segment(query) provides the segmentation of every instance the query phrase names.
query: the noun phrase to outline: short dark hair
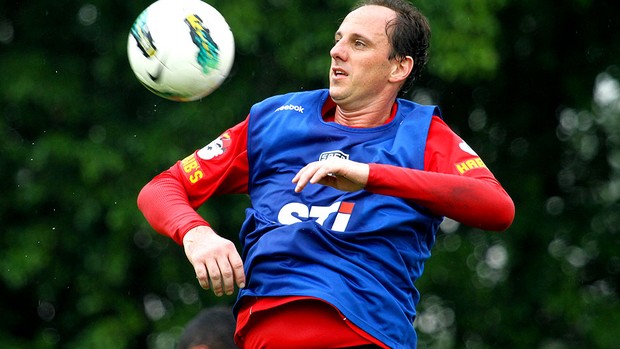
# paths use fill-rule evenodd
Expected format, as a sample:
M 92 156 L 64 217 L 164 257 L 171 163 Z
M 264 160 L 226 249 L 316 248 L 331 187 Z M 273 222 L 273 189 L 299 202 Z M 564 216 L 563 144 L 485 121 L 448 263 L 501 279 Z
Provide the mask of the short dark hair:
M 236 323 L 231 307 L 223 306 L 213 306 L 202 310 L 199 314 L 189 321 L 179 339 L 177 349 L 187 349 L 201 344 L 209 346 L 212 349 L 233 349 L 238 347 L 234 343 L 234 335 Z
M 431 31 L 429 23 L 426 17 L 413 5 L 409 1 L 403 0 L 362 0 L 354 6 L 353 10 L 357 9 L 364 6 L 373 5 L 386 7 L 396 12 L 397 17 L 386 26 L 386 32 L 390 41 L 392 48 L 389 59 L 401 59 L 411 55 L 414 61 L 414 66 L 412 71 L 401 88 L 401 92 L 406 92 L 421 75 L 422 70 L 427 62 L 431 36 Z

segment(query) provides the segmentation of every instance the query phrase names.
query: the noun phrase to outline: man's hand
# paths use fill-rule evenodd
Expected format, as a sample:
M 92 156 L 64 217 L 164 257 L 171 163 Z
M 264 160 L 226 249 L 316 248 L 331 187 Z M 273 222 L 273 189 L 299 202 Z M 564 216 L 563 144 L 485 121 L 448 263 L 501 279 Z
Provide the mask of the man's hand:
M 301 192 L 308 183 L 313 184 L 318 184 L 330 186 L 343 191 L 355 191 L 363 189 L 368 182 L 369 168 L 368 164 L 361 163 L 338 158 L 333 158 L 326 160 L 313 162 L 307 165 L 298 172 L 291 182 L 296 183 L 295 192 Z
M 245 275 L 242 260 L 233 242 L 219 236 L 209 226 L 200 226 L 190 230 L 183 238 L 183 243 L 186 256 L 194 268 L 196 276 L 202 288 L 207 289 L 212 288 L 215 295 L 220 296 L 224 294 L 231 295 L 233 292 L 235 283 L 241 288 L 245 287 Z

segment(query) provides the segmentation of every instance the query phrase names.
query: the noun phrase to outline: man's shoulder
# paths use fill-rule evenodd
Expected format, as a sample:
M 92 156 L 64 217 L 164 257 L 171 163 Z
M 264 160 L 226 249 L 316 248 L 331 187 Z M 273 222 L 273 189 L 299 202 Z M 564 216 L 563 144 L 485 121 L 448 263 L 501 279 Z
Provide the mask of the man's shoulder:
M 261 111 L 278 111 L 289 110 L 298 111 L 303 109 L 306 110 L 317 103 L 322 103 L 327 97 L 330 92 L 326 89 L 319 90 L 316 90 L 293 92 L 271 96 L 255 104 L 252 108 L 251 112 Z
M 421 113 L 426 114 L 430 114 L 430 116 L 437 116 L 441 117 L 441 111 L 437 105 L 429 104 L 423 104 L 402 98 L 398 98 L 397 102 L 399 106 L 399 112 L 400 112 L 406 115 L 414 113 L 420 114 Z
M 298 99 L 302 99 L 311 98 L 317 96 L 321 96 L 328 93 L 328 89 L 316 89 L 318 90 L 299 91 L 280 94 L 274 95 L 265 99 L 259 103 L 283 100 Z

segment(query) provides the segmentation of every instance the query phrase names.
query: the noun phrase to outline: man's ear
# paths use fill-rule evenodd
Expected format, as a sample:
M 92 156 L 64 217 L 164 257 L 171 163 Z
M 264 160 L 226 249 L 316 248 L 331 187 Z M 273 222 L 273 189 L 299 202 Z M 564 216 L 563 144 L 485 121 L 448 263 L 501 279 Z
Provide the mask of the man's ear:
M 403 58 L 395 58 L 393 61 L 393 67 L 390 76 L 390 81 L 398 83 L 398 82 L 402 82 L 407 79 L 407 78 L 411 73 L 415 64 L 413 58 L 410 56 L 406 56 Z

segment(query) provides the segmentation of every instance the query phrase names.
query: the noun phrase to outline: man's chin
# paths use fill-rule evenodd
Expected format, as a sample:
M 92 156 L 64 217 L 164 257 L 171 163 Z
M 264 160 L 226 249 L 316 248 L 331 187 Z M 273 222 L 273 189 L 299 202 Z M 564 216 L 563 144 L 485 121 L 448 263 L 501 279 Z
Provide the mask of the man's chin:
M 333 101 L 334 100 L 336 102 L 342 99 L 343 96 L 342 91 L 339 90 L 339 89 L 332 86 L 330 86 L 329 91 L 329 93 Z

